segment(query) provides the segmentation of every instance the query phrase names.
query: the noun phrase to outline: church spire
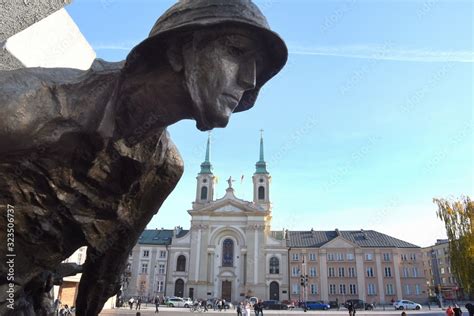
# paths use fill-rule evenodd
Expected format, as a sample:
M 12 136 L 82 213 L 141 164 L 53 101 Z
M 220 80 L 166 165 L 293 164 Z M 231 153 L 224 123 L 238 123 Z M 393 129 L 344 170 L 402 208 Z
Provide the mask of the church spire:
M 201 169 L 200 174 L 212 174 L 212 166 L 210 162 L 210 146 L 211 134 L 209 131 L 208 138 L 206 148 L 205 160 L 202 164 L 201 162 Z
M 256 164 L 256 174 L 268 174 L 268 172 L 266 169 L 266 163 L 264 159 L 264 154 L 263 135 L 263 130 L 260 130 L 261 134 L 260 143 L 260 153 L 259 160 Z

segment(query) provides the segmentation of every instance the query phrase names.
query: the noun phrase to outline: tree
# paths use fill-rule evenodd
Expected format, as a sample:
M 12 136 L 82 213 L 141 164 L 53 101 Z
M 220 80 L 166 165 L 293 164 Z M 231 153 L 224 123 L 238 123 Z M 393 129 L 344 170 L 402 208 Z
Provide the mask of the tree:
M 459 283 L 464 289 L 466 294 L 474 295 L 474 202 L 468 197 L 462 197 L 458 200 L 454 201 L 449 201 L 445 199 L 432 199 L 438 206 L 437 216 L 444 222 L 449 242 L 449 252 L 451 260 L 451 267 L 455 276 L 457 277 Z

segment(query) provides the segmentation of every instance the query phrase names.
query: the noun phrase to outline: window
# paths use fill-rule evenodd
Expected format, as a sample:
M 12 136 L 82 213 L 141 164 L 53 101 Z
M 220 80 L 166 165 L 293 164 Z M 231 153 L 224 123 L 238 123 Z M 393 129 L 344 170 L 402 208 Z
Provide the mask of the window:
M 404 254 L 399 255 L 401 256 L 401 260 L 403 261 L 407 261 L 407 256 L 408 255 Z
M 409 269 L 405 267 L 403 269 L 403 277 L 408 278 L 409 276 Z
M 416 261 L 416 254 L 415 253 L 411 253 L 410 256 L 410 260 L 415 261 Z
M 334 284 L 330 284 L 329 287 L 329 294 L 333 294 L 332 295 L 336 294 L 336 285 Z
M 310 277 L 316 277 L 317 273 L 316 271 L 316 267 L 311 267 L 309 271 Z
M 389 295 L 394 295 L 394 293 L 393 284 L 386 284 L 386 294 Z
M 349 293 L 352 295 L 356 295 L 357 293 L 357 288 L 356 284 L 350 284 L 349 287 Z
M 292 260 L 295 261 L 299 261 L 299 254 L 297 253 L 293 253 L 292 256 Z
M 143 256 L 144 258 L 148 258 L 149 256 L 149 250 L 143 250 Z
M 348 261 L 350 261 L 354 260 L 354 254 L 352 253 L 347 253 L 346 257 Z
M 413 267 L 412 272 L 413 270 L 413 277 L 416 277 L 414 278 L 418 277 L 418 268 L 417 267 Z
M 327 260 L 330 261 L 334 261 L 335 259 L 335 254 L 333 253 L 328 253 L 327 256 Z
M 405 293 L 406 295 L 410 295 L 411 294 L 410 285 L 407 284 L 405 287 Z
M 373 254 L 371 253 L 366 253 L 365 255 L 365 259 L 368 261 L 372 261 L 373 259 Z
M 349 277 L 356 277 L 356 272 L 355 267 L 349 267 L 348 270 Z
M 316 261 L 316 254 L 314 253 L 309 253 L 309 260 L 312 261 Z
M 444 278 L 441 278 L 441 284 L 446 284 L 446 278 L 442 277 Z
M 157 292 L 163 292 L 164 288 L 164 281 L 158 281 L 157 284 Z
M 207 186 L 203 186 L 202 188 L 201 186 L 201 200 L 207 200 L 208 193 L 208 189 Z
M 340 284 L 339 289 L 339 294 L 346 294 L 346 285 L 344 284 Z
M 184 255 L 180 255 L 179 257 L 178 255 L 176 271 L 185 271 L 186 261 L 186 257 Z
M 390 261 L 391 259 L 391 254 L 389 253 L 383 253 L 383 260 L 386 261 Z
M 338 272 L 339 277 L 345 277 L 344 269 L 343 267 L 339 267 Z
M 159 257 L 162 258 L 166 258 L 166 251 L 160 251 Z
M 419 284 L 416 284 L 415 287 L 415 293 L 416 295 L 420 295 L 421 293 L 421 289 Z
M 328 276 L 331 277 L 335 277 L 335 269 L 333 267 L 329 267 L 328 270 Z
M 292 294 L 299 294 L 299 290 L 300 288 L 299 284 L 292 284 Z
M 372 267 L 368 267 L 367 270 L 367 277 L 374 277 L 374 271 Z
M 143 274 L 147 274 L 148 272 L 148 263 L 142 263 L 141 273 Z
M 310 284 L 310 290 L 311 294 L 317 294 L 318 290 L 317 292 L 317 284 Z
M 376 295 L 376 289 L 375 284 L 370 284 L 369 282 L 368 287 L 368 295 Z
M 165 274 L 165 265 L 163 264 L 159 264 L 159 266 L 158 273 L 161 274 Z
M 300 270 L 297 266 L 293 266 L 292 269 L 292 276 L 297 277 L 301 276 L 300 275 Z
M 279 259 L 276 257 L 271 257 L 270 260 L 270 264 L 269 262 L 270 268 L 270 274 L 279 274 Z
M 337 253 L 335 254 L 336 256 L 336 260 L 339 261 L 343 261 L 344 259 L 344 255 L 341 253 Z
M 222 266 L 225 267 L 231 267 L 233 266 L 234 252 L 234 244 L 233 240 L 228 238 L 223 241 L 222 258 Z
M 265 198 L 265 188 L 263 186 L 259 186 L 258 191 L 258 200 L 264 200 Z
M 392 276 L 391 272 L 391 268 L 389 267 L 385 267 L 384 271 L 385 273 L 385 277 L 390 277 Z
M 440 273 L 443 274 L 445 273 L 445 268 L 443 267 L 440 269 Z

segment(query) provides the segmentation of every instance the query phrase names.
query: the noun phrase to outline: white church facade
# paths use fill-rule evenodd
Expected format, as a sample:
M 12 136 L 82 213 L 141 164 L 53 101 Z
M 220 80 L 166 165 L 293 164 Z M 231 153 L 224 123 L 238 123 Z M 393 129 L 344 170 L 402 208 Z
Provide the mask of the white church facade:
M 260 141 L 260 159 L 256 165 L 256 170 L 253 176 L 254 197 L 252 202 L 237 198 L 232 185 L 233 180 L 229 178 L 225 196 L 214 200 L 214 190 L 215 178 L 213 174 L 209 157 L 210 144 L 208 139 L 205 161 L 201 165 L 201 170 L 197 177 L 196 197 L 189 213 L 191 217 L 190 230 L 179 238 L 173 238 L 169 250 L 169 261 L 177 264 L 168 272 L 167 283 L 167 295 L 200 298 L 219 297 L 233 302 L 242 300 L 246 297 L 253 296 L 269 298 L 280 300 L 288 291 L 288 252 L 282 232 L 271 232 L 272 209 L 269 196 L 271 177 L 267 171 L 263 156 L 263 139 Z

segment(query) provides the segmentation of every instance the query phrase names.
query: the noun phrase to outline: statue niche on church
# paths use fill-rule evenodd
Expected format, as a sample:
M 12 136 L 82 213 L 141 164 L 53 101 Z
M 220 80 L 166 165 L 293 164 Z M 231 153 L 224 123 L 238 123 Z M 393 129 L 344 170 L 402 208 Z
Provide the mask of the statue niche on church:
M 144 228 L 176 185 L 183 171 L 181 158 L 166 132 L 167 126 L 184 119 L 194 119 L 199 130 L 203 131 L 226 126 L 232 113 L 248 110 L 254 105 L 260 88 L 284 67 L 287 57 L 287 49 L 280 37 L 271 30 L 259 9 L 250 0 L 181 0 L 159 18 L 146 39 L 134 48 L 123 63 L 110 63 L 97 59 L 89 70 L 31 68 L 0 72 L 0 204 L 3 210 L 12 205 L 15 216 L 15 251 L 14 310 L 10 309 L 6 291 L 11 283 L 7 279 L 8 267 L 4 260 L 0 265 L 0 315 L 47 315 L 52 312 L 44 293 L 53 272 L 58 278 L 60 263 L 82 245 L 88 248 L 76 303 L 76 315 L 97 315 L 108 298 L 118 292 L 122 275 L 130 252 Z M 8 253 L 3 238 L 0 253 L 3 259 Z M 1 216 L 0 230 L 6 232 L 7 220 Z

